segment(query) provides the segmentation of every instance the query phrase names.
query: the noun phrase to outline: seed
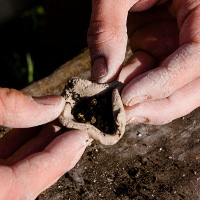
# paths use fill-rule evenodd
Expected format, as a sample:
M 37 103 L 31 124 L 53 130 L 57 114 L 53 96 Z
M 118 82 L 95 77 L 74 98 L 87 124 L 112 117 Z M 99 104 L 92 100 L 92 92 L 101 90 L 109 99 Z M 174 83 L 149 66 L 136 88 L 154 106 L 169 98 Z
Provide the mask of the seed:
M 97 105 L 97 99 L 95 98 L 93 98 L 91 102 L 93 105 Z
M 94 117 L 92 117 L 91 120 L 91 124 L 94 124 L 96 122 L 96 118 Z
M 85 122 L 85 118 L 83 114 L 79 113 L 77 116 L 79 120 L 80 118 L 80 121 L 84 123 Z

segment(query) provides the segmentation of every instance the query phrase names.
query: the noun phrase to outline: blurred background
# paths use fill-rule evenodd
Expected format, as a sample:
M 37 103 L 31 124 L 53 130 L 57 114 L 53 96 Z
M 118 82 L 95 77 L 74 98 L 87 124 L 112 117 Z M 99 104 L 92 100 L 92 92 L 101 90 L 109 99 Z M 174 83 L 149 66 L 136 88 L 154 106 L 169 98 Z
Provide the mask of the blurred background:
M 0 87 L 6 87 L 10 88 L 21 89 L 34 81 L 36 81 L 50 74 L 62 64 L 77 55 L 87 47 L 87 42 L 86 38 L 91 14 L 91 0 L 72 0 L 74 1 L 58 0 L 0 0 L 0 70 Z

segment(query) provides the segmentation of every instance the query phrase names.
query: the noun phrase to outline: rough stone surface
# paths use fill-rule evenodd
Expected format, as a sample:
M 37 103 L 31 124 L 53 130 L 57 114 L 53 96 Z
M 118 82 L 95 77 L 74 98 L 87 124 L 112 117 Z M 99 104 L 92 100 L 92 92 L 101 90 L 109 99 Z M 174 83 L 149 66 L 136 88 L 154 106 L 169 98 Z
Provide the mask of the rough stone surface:
M 159 126 L 155 126 L 139 124 L 135 125 L 128 125 L 124 136 L 116 145 L 110 146 L 106 146 L 94 143 L 87 149 L 75 168 L 68 172 L 63 176 L 52 186 L 38 196 L 38 200 L 85 199 L 97 199 L 126 200 L 131 199 L 142 200 L 150 199 L 161 200 L 195 200 L 200 199 L 200 109 L 197 109 L 185 117 L 175 120 L 167 125 Z M 23 91 L 36 96 L 47 94 L 60 94 L 68 78 L 74 76 L 79 76 L 85 78 L 89 78 L 90 74 L 90 64 L 88 51 L 85 52 L 64 65 L 53 74 L 46 78 L 29 86 Z M 129 49 L 127 54 L 131 55 Z

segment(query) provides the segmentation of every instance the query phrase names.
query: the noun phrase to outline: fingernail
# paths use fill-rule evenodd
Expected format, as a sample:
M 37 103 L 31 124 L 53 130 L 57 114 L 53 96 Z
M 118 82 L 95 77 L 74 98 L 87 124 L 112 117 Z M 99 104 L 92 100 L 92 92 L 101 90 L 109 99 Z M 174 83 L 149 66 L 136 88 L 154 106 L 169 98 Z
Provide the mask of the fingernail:
M 99 81 L 97 80 L 105 76 L 106 74 L 107 76 L 108 71 L 107 67 L 107 63 L 104 57 L 100 57 L 96 59 L 93 63 L 92 69 L 91 72 L 92 80 L 95 81 Z
M 59 103 L 62 99 L 63 98 L 59 96 L 58 98 L 58 96 L 48 95 L 49 96 L 34 97 L 33 96 L 34 101 L 35 101 L 40 104 L 47 105 L 55 105 L 55 106 L 59 104 Z
M 131 117 L 127 122 L 127 124 L 136 123 L 149 123 L 149 120 L 147 118 L 143 117 Z
M 147 95 L 143 95 L 145 96 L 138 96 L 131 99 L 127 104 L 127 106 L 132 106 L 145 100 L 150 99 L 151 98 Z

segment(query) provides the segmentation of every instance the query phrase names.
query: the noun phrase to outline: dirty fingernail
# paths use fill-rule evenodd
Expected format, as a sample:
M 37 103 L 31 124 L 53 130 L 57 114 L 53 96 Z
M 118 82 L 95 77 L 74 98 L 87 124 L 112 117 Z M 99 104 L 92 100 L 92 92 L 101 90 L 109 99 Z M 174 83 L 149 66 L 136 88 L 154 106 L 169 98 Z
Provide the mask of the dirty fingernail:
M 107 67 L 107 63 L 104 57 L 100 57 L 96 59 L 93 63 L 92 69 L 91 72 L 92 80 L 95 81 L 99 81 L 97 80 L 107 75 L 108 71 Z
M 49 96 L 34 97 L 33 98 L 37 103 L 45 105 L 57 105 L 61 102 L 59 101 L 63 101 L 65 100 L 61 97 L 59 96 L 47 95 Z
M 127 106 L 132 106 L 145 100 L 149 99 L 149 96 L 147 95 L 143 95 L 145 96 L 138 96 L 131 99 L 127 104 Z
M 131 117 L 127 122 L 127 124 L 136 123 L 149 123 L 149 120 L 147 118 L 143 117 Z

